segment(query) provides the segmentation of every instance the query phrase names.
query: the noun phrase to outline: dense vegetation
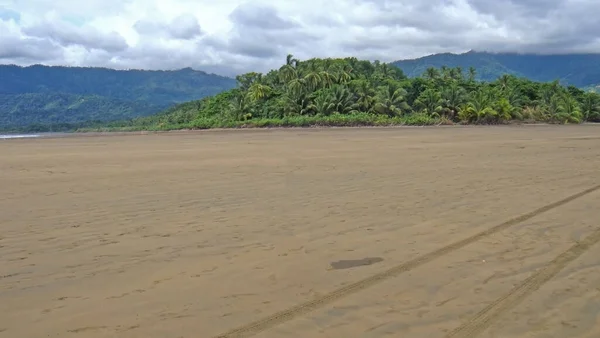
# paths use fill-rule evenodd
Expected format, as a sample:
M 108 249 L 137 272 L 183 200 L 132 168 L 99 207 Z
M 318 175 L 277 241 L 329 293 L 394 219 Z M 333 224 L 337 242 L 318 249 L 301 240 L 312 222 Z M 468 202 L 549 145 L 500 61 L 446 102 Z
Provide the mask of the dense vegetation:
M 151 114 L 162 108 L 143 102 L 127 102 L 96 95 L 81 95 L 61 93 L 28 93 L 26 94 L 0 94 L 0 111 L 2 115 L 1 123 L 6 126 L 21 127 L 36 125 L 85 122 L 97 120 L 102 121 L 116 120 Z
M 0 129 L 14 129 L 31 128 L 32 123 L 40 126 L 74 124 L 92 120 L 105 121 L 126 119 L 154 114 L 176 104 L 209 96 L 235 87 L 236 80 L 186 68 L 176 71 L 158 71 L 132 70 L 122 71 L 103 68 L 53 67 L 37 65 L 28 67 L 22 67 L 11 65 L 0 65 Z
M 582 88 L 600 89 L 600 54 L 583 54 L 543 55 L 507 53 L 491 53 L 470 51 L 462 54 L 445 53 L 432 55 L 411 60 L 403 60 L 392 63 L 399 67 L 410 77 L 420 76 L 428 68 L 432 67 L 439 68 L 443 66 L 452 68 L 459 67 L 467 71 L 471 66 L 477 70 L 477 80 L 493 81 L 506 74 L 524 77 L 535 81 L 548 82 L 556 80 L 563 85 L 571 85 Z
M 361 125 L 422 125 L 444 123 L 468 123 L 489 124 L 506 123 L 512 121 L 540 121 L 552 123 L 575 123 L 600 120 L 600 94 L 586 92 L 573 86 L 566 87 L 559 85 L 557 81 L 546 83 L 535 82 L 510 75 L 504 75 L 494 82 L 481 82 L 476 80 L 476 70 L 472 68 L 466 72 L 460 68 L 428 68 L 421 77 L 407 78 L 401 69 L 385 63 L 362 61 L 355 58 L 337 59 L 312 59 L 299 62 L 290 55 L 283 66 L 266 74 L 248 73 L 237 77 L 238 87 L 211 97 L 178 105 L 158 115 L 110 124 L 108 128 L 127 130 L 256 126 Z

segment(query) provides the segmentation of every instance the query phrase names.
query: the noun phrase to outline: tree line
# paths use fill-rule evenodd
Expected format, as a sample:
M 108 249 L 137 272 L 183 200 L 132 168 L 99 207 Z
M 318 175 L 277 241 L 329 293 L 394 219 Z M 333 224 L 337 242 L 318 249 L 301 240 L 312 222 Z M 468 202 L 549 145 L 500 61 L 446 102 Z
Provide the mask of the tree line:
M 289 54 L 282 66 L 267 73 L 252 72 L 237 76 L 237 87 L 210 97 L 176 106 L 158 115 L 133 120 L 111 126 L 145 129 L 204 128 L 218 127 L 325 124 L 355 125 L 374 124 L 431 124 L 435 123 L 496 124 L 514 121 L 560 123 L 600 122 L 600 95 L 571 86 L 562 86 L 558 81 L 542 83 L 506 74 L 491 82 L 476 81 L 476 68 L 463 69 L 459 67 L 428 68 L 421 77 L 408 78 L 399 67 L 377 61 L 371 62 L 353 58 L 321 59 L 317 58 L 301 61 Z
M 279 70 L 263 75 L 259 73 L 249 73 L 236 77 L 239 85 L 234 92 L 232 101 L 225 111 L 235 119 L 248 119 L 256 117 L 282 117 L 288 115 L 317 115 L 346 114 L 360 112 L 393 116 L 420 113 L 436 117 L 441 116 L 458 122 L 479 123 L 488 123 L 527 119 L 539 121 L 576 123 L 598 119 L 600 112 L 600 95 L 573 87 L 560 87 L 559 82 L 539 83 L 505 74 L 493 82 L 475 82 L 476 69 L 472 67 L 465 72 L 459 67 L 428 68 L 421 77 L 410 79 L 398 68 L 385 63 L 362 61 L 355 58 L 337 59 L 313 59 L 302 62 L 288 55 L 286 62 Z

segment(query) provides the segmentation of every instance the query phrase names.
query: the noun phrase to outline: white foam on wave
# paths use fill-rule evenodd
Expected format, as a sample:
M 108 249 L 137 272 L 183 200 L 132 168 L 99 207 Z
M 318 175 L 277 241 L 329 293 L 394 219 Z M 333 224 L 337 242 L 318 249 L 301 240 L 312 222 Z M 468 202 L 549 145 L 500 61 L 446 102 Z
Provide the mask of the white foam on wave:
M 0 139 L 6 139 L 23 138 L 31 138 L 40 137 L 40 135 L 34 134 L 14 134 L 12 135 L 0 135 Z

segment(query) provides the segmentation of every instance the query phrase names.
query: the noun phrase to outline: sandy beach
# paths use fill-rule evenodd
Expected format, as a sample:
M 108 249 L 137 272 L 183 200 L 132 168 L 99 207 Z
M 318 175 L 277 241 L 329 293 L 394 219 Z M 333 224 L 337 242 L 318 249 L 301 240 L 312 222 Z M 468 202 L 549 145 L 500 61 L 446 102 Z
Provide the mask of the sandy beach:
M 269 337 L 477 337 L 494 338 L 523 337 L 600 338 L 600 125 L 534 126 L 250 130 L 13 139 L 0 141 L 0 337 Z

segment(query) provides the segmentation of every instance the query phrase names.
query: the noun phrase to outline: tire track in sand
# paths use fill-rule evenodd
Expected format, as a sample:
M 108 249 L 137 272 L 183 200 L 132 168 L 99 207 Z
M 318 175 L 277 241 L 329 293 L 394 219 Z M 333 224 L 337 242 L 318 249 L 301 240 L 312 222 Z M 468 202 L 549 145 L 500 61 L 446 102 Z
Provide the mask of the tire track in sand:
M 318 298 L 308 301 L 278 312 L 272 315 L 233 329 L 217 336 L 215 338 L 249 337 L 298 317 L 304 315 L 333 302 L 358 292 L 400 274 L 411 270 L 464 247 L 481 239 L 553 209 L 600 189 L 600 184 L 592 187 L 527 213 L 521 215 L 481 232 L 428 253 L 376 274 L 333 291 Z M 464 330 L 459 328 L 458 334 Z
M 563 269 L 571 262 L 579 257 L 594 245 L 600 242 L 600 228 L 597 228 L 593 233 L 564 252 L 513 289 L 508 293 L 494 301 L 468 321 L 452 331 L 446 336 L 447 338 L 454 337 L 475 337 L 489 327 L 495 319 L 499 317 L 504 313 L 517 305 L 529 295 L 534 292 L 551 279 Z

